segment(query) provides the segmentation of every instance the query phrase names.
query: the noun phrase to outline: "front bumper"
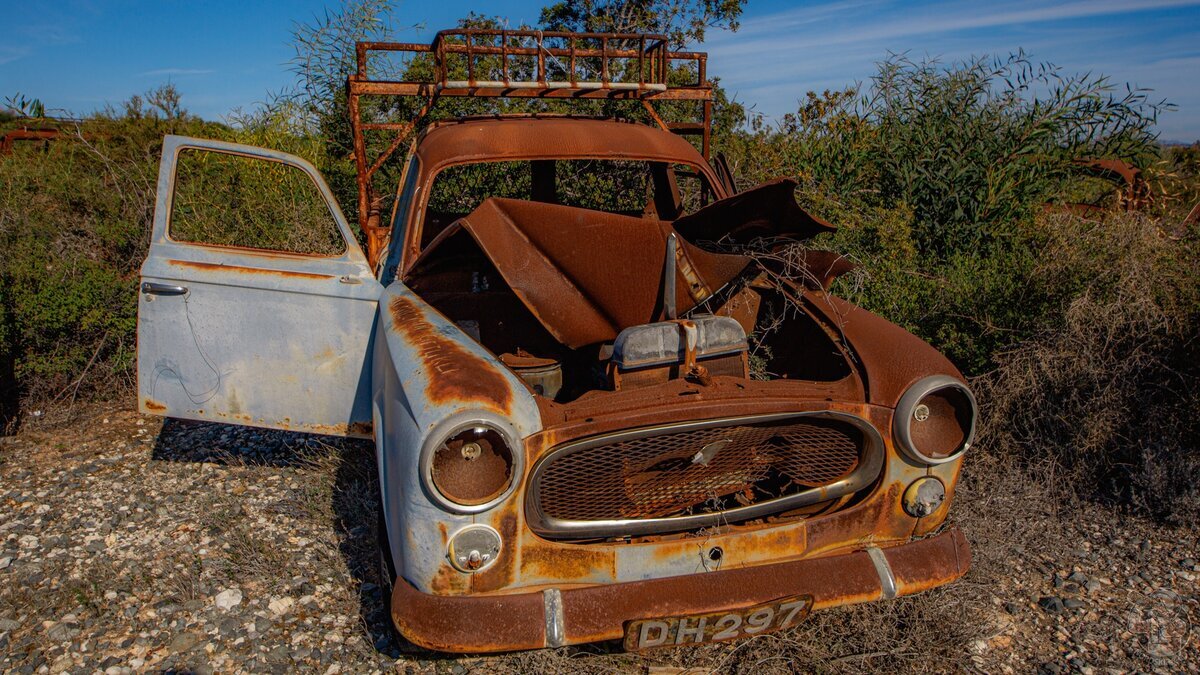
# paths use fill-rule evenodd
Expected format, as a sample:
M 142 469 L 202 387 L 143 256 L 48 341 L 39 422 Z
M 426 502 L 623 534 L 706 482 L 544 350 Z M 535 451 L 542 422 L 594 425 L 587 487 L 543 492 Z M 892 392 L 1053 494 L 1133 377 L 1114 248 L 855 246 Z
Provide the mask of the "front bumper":
M 908 595 L 953 581 L 965 574 L 970 565 L 970 547 L 957 527 L 950 527 L 935 536 L 884 549 L 872 547 L 840 555 L 632 582 L 498 595 L 441 596 L 422 593 L 402 579 L 396 581 L 392 596 L 392 619 L 403 636 L 415 644 L 433 650 L 463 653 L 482 653 L 544 648 L 622 638 L 626 621 L 742 609 L 792 595 L 812 595 L 816 609 Z

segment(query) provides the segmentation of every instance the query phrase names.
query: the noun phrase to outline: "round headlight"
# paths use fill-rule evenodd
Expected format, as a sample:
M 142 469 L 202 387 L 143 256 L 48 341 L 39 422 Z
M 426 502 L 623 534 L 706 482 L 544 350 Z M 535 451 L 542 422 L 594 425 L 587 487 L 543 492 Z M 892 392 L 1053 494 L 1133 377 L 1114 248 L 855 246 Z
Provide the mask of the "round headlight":
M 426 476 L 436 499 L 451 510 L 470 512 L 486 509 L 506 495 L 512 486 L 516 463 L 512 449 L 506 435 L 495 426 L 485 422 L 472 422 L 455 428 L 424 457 Z
M 914 460 L 927 464 L 938 464 L 954 460 L 969 448 L 974 438 L 977 414 L 976 402 L 972 393 L 961 381 L 948 376 L 938 375 L 924 378 L 910 387 L 901 398 L 896 409 L 893 426 L 897 443 L 902 451 Z

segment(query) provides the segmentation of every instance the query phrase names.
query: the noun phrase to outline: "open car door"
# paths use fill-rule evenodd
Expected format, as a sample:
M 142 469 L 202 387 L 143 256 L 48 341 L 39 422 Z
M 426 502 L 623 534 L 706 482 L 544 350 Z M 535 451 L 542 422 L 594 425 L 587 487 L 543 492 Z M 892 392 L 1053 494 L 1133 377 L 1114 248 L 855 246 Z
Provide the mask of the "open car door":
M 283 153 L 224 142 L 168 136 L 164 140 L 151 245 L 141 271 L 138 324 L 138 405 L 142 412 L 196 420 L 206 420 L 337 435 L 371 436 L 370 371 L 368 364 L 380 287 L 323 178 L 309 162 Z

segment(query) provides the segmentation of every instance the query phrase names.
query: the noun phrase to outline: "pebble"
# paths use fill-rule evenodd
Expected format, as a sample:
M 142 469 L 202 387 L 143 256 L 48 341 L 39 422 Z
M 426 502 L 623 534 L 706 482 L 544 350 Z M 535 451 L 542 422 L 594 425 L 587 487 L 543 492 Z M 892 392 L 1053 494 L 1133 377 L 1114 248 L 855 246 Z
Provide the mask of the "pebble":
M 162 435 L 157 420 L 146 418 L 144 441 L 134 439 L 135 418 L 112 413 L 111 426 L 89 425 L 99 444 L 73 439 L 45 454 L 20 439 L 0 453 L 0 672 L 82 672 L 118 675 L 134 672 L 440 672 L 549 671 L 645 669 L 643 657 L 588 648 L 565 656 L 551 651 L 475 659 L 430 654 L 393 637 L 372 557 L 373 511 L 368 519 L 354 510 L 373 489 L 374 461 L 370 444 L 214 425 L 170 423 Z M 1185 642 L 1197 590 L 1185 577 L 1197 563 L 1195 534 L 1187 529 L 1172 530 L 1171 538 L 1131 515 L 1114 530 L 1102 510 L 1083 510 L 1053 525 L 1067 542 L 1089 538 L 1084 558 L 1070 545 L 1054 549 L 1024 532 L 1013 541 L 979 535 L 976 579 L 940 590 L 955 603 L 980 592 L 986 606 L 970 625 L 947 631 L 938 655 L 949 657 L 944 670 L 1013 673 L 1035 670 L 1066 672 L 1189 672 L 1197 651 Z M 764 646 L 745 642 L 688 651 L 677 656 L 706 672 L 739 649 L 763 650 Z M 851 662 L 850 666 L 920 670 L 921 655 L 882 665 L 878 659 Z M 1134 554 L 1147 537 L 1170 544 L 1155 545 L 1139 562 Z M 841 623 L 826 623 L 828 614 L 814 614 L 818 632 Z M 812 639 L 814 633 L 800 632 L 778 642 Z M 1131 543 L 1123 548 L 1111 544 L 1115 531 Z M 876 649 L 893 650 L 897 643 L 884 637 Z M 350 498 L 346 503 L 330 503 L 343 489 Z M 1125 581 L 1141 572 L 1136 589 Z M 1025 556 L 1010 555 L 1024 545 Z M 795 669 L 812 669 L 804 660 Z
M 80 634 L 80 630 L 78 626 L 74 624 L 65 622 L 59 622 L 52 626 L 47 632 L 47 637 L 51 640 L 57 642 L 64 642 L 72 639 Z
M 242 591 L 238 588 L 231 588 L 217 594 L 214 600 L 215 605 L 218 609 L 225 610 L 229 610 L 242 603 L 243 598 Z
M 279 616 L 286 614 L 293 606 L 295 602 L 291 597 L 277 597 L 272 599 L 268 605 L 268 607 L 274 615 Z
M 202 640 L 201 636 L 191 632 L 184 632 L 173 637 L 168 646 L 169 650 L 174 653 L 179 653 L 188 651 L 194 648 Z
M 1051 596 L 1043 596 L 1038 601 L 1038 605 L 1044 610 L 1051 613 L 1056 613 L 1061 612 L 1064 608 L 1064 603 L 1060 598 Z

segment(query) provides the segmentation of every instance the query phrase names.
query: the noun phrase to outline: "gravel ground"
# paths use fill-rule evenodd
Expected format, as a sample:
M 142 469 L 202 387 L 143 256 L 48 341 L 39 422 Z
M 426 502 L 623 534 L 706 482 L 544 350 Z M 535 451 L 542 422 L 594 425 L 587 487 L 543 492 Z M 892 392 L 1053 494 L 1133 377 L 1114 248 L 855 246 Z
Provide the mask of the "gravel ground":
M 625 655 L 609 644 L 486 658 L 456 658 L 425 652 L 400 642 L 389 632 L 376 570 L 374 522 L 378 496 L 370 444 L 212 424 L 193 424 L 143 417 L 125 406 L 78 409 L 71 424 L 32 424 L 15 437 L 0 438 L 0 672 L 370 672 L 619 671 L 623 672 L 804 671 L 1200 672 L 1200 549 L 1197 528 L 1169 528 L 1090 503 L 1064 500 L 1047 479 L 1035 480 L 980 457 L 970 463 L 958 496 L 956 516 L 974 546 L 975 568 L 962 582 L 912 598 L 817 613 L 795 630 L 730 644 Z

